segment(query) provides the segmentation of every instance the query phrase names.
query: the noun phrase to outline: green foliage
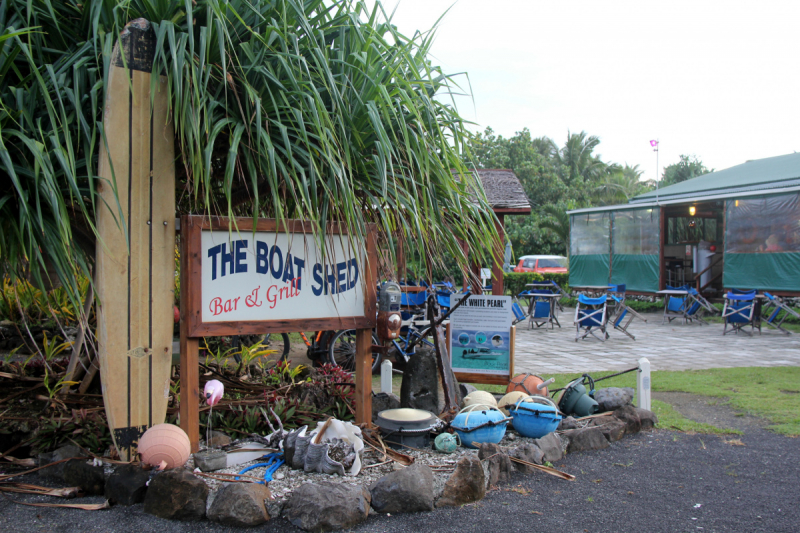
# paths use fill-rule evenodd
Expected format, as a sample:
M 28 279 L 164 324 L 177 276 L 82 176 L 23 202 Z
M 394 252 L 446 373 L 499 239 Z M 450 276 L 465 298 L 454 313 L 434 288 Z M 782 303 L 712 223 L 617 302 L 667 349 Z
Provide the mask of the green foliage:
M 4 0 L 0 14 L 0 272 L 13 278 L 30 276 L 36 287 L 44 287 L 48 261 L 75 307 L 79 305 L 77 273 L 87 273 L 95 251 L 97 209 L 106 208 L 96 192 L 102 181 L 96 174 L 101 143 L 108 142 L 102 123 L 113 43 L 128 22 L 141 16 L 151 22 L 157 38 L 154 71 L 165 74 L 175 137 L 179 212 L 305 219 L 319 241 L 329 221 L 341 222 L 355 238 L 364 238 L 369 223 L 375 223 L 391 251 L 398 233 L 409 243 L 426 244 L 425 263 L 438 264 L 446 254 L 466 266 L 459 239 L 469 244 L 471 257 L 488 261 L 495 236 L 494 217 L 479 183 L 470 177 L 462 160 L 465 126 L 447 96 L 462 89 L 429 58 L 434 31 L 400 35 L 381 5 L 347 0 L 228 0 L 166 1 L 146 0 L 50 1 Z M 121 221 L 126 210 L 111 202 L 108 207 Z
M 32 447 L 35 453 L 40 453 L 53 450 L 59 447 L 73 442 L 96 454 L 103 455 L 112 443 L 112 438 L 103 412 L 83 410 L 73 410 L 70 417 L 55 417 L 41 421 L 38 428 L 34 433 Z
M 512 245 L 515 257 L 536 254 L 569 255 L 569 221 L 565 211 L 591 205 L 603 205 L 613 203 L 624 203 L 630 198 L 648 190 L 654 185 L 640 181 L 641 173 L 637 166 L 632 167 L 603 162 L 595 152 L 600 143 L 599 138 L 582 132 L 574 134 L 569 132 L 564 145 L 560 147 L 548 137 L 533 138 L 527 127 L 508 139 L 495 134 L 491 128 L 473 135 L 468 142 L 468 154 L 477 168 L 510 168 L 517 175 L 533 208 L 530 216 L 506 216 L 505 221 L 506 234 Z
M 543 281 L 545 279 L 554 281 L 565 291 L 569 292 L 569 278 L 568 274 L 556 273 L 551 273 L 544 275 L 539 273 L 529 272 L 518 273 L 516 272 L 504 273 L 504 287 L 506 293 L 515 296 L 525 290 L 529 289 L 526 284 L 539 281 Z
M 700 160 L 696 156 L 684 155 L 680 155 L 680 162 L 665 166 L 662 177 L 660 187 L 664 187 L 685 181 L 714 171 L 706 168 Z

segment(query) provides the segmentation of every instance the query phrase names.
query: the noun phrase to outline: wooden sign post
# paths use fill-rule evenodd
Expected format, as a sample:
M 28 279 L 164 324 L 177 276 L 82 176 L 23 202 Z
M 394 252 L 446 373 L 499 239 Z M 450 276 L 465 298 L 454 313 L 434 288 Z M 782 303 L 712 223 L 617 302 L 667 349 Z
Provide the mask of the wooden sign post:
M 199 449 L 199 386 L 198 361 L 200 337 L 349 329 L 356 329 L 356 422 L 361 423 L 371 422 L 371 331 L 376 321 L 377 244 L 375 226 L 369 226 L 366 242 L 354 244 L 343 226 L 331 223 L 325 237 L 325 254 L 318 248 L 310 223 L 288 220 L 281 224 L 271 219 L 260 219 L 254 224 L 252 218 L 227 219 L 214 217 L 184 216 L 181 221 L 181 353 L 180 425 L 187 432 L 194 452 Z

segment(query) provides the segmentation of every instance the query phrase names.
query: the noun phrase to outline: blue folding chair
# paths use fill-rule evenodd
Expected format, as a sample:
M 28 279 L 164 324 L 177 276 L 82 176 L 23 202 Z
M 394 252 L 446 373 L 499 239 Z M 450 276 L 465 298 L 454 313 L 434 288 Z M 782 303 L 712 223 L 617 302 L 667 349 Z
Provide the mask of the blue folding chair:
M 516 325 L 516 324 L 525 320 L 529 316 L 523 309 L 516 298 L 515 298 L 512 304 L 512 313 L 514 317 L 511 325 Z
M 766 310 L 770 314 L 762 319 L 766 324 L 790 336 L 791 332 L 785 329 L 782 325 L 785 320 L 791 315 L 796 318 L 800 318 L 800 314 L 785 303 L 780 297 L 764 292 L 764 296 L 767 298 L 767 302 L 762 306 L 762 311 Z M 771 313 L 767 310 L 774 307 L 774 309 Z M 784 311 L 783 315 L 780 314 Z
M 722 316 L 725 324 L 723 331 L 723 335 L 732 332 L 743 332 L 751 336 L 756 327 L 759 329 L 759 334 L 761 334 L 760 322 L 757 319 L 755 311 L 755 300 L 756 290 L 746 292 L 740 291 L 727 293 L 725 299 Z M 748 325 L 752 326 L 750 333 L 744 329 Z M 732 328 L 728 332 L 728 326 Z
M 591 298 L 581 294 L 578 298 L 575 315 L 576 333 L 575 341 L 586 338 L 590 334 L 599 340 L 603 341 L 610 337 L 607 332 L 607 300 L 606 296 Z M 597 336 L 596 329 L 602 333 L 602 337 Z
M 623 283 L 618 285 L 611 285 L 609 288 L 609 295 L 614 302 L 613 314 L 615 317 L 612 323 L 614 329 L 619 330 L 635 341 L 635 336 L 626 330 L 635 317 L 647 322 L 647 320 L 641 315 L 629 307 L 625 303 L 625 297 L 626 287 Z
M 532 330 L 534 326 L 538 328 L 543 326 L 549 323 L 553 330 L 555 325 L 561 326 L 557 318 L 555 310 L 555 302 L 557 293 L 552 290 L 546 289 L 535 289 L 523 291 L 517 295 L 528 300 L 528 306 L 529 326 Z

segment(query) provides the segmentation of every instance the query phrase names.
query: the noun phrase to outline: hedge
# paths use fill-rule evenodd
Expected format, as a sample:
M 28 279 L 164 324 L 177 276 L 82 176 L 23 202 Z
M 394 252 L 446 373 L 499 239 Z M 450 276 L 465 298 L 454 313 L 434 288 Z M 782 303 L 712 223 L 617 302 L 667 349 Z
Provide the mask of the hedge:
M 511 272 L 504 274 L 504 286 L 506 294 L 514 296 L 527 289 L 526 284 L 538 281 L 550 280 L 554 281 L 569 294 L 569 277 L 568 273 L 553 273 L 544 275 L 539 273 L 527 272 L 523 273 Z

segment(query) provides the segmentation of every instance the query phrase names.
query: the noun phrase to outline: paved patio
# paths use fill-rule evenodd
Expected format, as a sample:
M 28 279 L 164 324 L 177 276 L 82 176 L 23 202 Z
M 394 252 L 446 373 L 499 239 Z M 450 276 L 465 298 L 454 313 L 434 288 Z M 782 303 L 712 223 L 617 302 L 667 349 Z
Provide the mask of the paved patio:
M 767 326 L 763 327 L 761 336 L 756 332 L 752 338 L 741 334 L 722 335 L 723 324 L 713 324 L 706 326 L 695 324 L 684 325 L 675 321 L 668 325 L 661 325 L 661 314 L 650 313 L 646 315 L 648 323 L 635 319 L 628 329 L 637 339 L 632 340 L 619 331 L 609 330 L 610 337 L 605 343 L 591 337 L 575 343 L 574 309 L 566 309 L 558 317 L 563 327 L 552 330 L 545 328 L 529 330 L 526 322 L 517 324 L 515 372 L 553 373 L 622 370 L 636 366 L 639 358 L 647 356 L 653 370 L 678 370 L 725 367 L 762 366 L 800 366 L 800 334 L 786 335 Z

